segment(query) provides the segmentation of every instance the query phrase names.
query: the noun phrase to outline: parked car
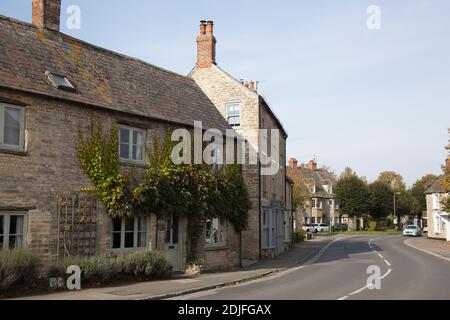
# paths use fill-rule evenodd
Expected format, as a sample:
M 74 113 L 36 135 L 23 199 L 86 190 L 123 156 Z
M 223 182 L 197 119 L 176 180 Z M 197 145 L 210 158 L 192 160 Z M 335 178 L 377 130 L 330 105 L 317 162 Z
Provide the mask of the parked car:
M 335 231 L 348 231 L 348 224 L 337 223 L 337 224 L 332 227 L 332 230 Z
M 317 232 L 328 232 L 330 231 L 329 226 L 330 225 L 324 224 L 318 224 L 316 227 Z
M 403 236 L 409 236 L 420 237 L 422 232 L 420 228 L 418 226 L 414 225 L 408 225 L 404 228 L 403 232 Z
M 302 229 L 307 232 L 316 233 L 317 231 L 315 225 L 316 224 L 306 224 L 302 226 Z

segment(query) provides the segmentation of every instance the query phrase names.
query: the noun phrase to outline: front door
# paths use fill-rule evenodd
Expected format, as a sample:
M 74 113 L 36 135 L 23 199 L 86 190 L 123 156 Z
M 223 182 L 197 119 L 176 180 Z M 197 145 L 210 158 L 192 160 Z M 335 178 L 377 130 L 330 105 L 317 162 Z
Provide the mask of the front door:
M 180 222 L 178 216 L 174 215 L 167 219 L 166 220 L 166 224 L 165 247 L 165 256 L 168 261 L 173 265 L 175 271 L 182 271 L 182 257 L 180 235 Z

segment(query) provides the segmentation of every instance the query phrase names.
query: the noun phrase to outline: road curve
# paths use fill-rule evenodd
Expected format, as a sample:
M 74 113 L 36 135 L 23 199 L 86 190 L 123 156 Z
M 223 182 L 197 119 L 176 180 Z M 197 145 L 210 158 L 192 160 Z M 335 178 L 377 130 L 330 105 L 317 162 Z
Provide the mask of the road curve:
M 180 297 L 182 299 L 205 300 L 309 300 L 313 299 L 326 300 L 344 300 L 361 299 L 365 300 L 380 299 L 450 299 L 450 262 L 427 254 L 405 245 L 401 236 L 353 236 L 343 237 L 333 243 L 311 264 L 294 268 L 286 272 L 270 277 L 242 285 L 213 290 Z M 379 267 L 382 277 L 380 289 L 367 289 L 368 267 L 374 265 Z

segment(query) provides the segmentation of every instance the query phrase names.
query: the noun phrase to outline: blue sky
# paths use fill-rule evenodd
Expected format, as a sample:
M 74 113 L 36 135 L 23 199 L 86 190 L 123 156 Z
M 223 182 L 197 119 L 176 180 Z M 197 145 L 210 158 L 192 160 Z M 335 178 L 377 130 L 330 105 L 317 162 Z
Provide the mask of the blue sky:
M 170 0 L 166 1 L 130 0 L 63 0 L 63 32 L 97 45 L 135 57 L 182 74 L 187 74 L 195 64 L 195 39 L 200 19 L 214 20 L 217 44 L 217 63 L 235 77 L 260 81 L 259 92 L 265 96 L 289 133 L 288 155 L 304 163 L 316 155 L 319 165 L 326 165 L 338 172 L 349 166 L 370 180 L 374 180 L 380 171 L 394 170 L 402 174 L 409 185 L 426 173 L 440 173 L 440 166 L 447 154 L 444 148 L 448 139 L 447 129 L 450 124 L 450 1 L 446 0 L 359 0 L 259 1 L 255 0 L 203 1 Z M 26 21 L 31 21 L 31 0 L 0 0 L 0 14 Z M 67 30 L 65 8 L 72 4 L 80 5 L 83 21 L 80 30 Z M 374 4 L 381 8 L 381 30 L 367 30 L 367 7 Z

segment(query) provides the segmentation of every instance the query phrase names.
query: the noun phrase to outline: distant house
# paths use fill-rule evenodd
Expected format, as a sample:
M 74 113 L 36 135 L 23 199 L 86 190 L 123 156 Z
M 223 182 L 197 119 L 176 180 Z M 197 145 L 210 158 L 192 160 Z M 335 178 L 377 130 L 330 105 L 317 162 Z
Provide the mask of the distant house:
M 442 175 L 434 182 L 426 192 L 427 216 L 428 234 L 428 238 L 435 239 L 440 239 L 450 241 L 450 220 L 449 213 L 442 210 L 442 206 L 441 202 L 444 198 L 448 196 L 445 192 L 442 185 L 444 177 Z
M 336 184 L 336 178 L 333 173 L 326 169 L 317 167 L 317 162 L 314 160 L 309 161 L 306 165 L 303 164 L 299 166 L 296 159 L 292 158 L 289 160 L 288 175 L 295 170 L 299 173 L 303 179 L 305 185 L 305 189 L 308 194 L 308 199 L 302 208 L 296 208 L 295 231 L 305 224 L 316 223 L 321 223 L 334 225 L 338 223 L 348 223 L 350 222 L 347 216 L 342 216 L 340 222 L 339 219 L 340 212 L 338 203 L 336 201 L 333 188 Z

